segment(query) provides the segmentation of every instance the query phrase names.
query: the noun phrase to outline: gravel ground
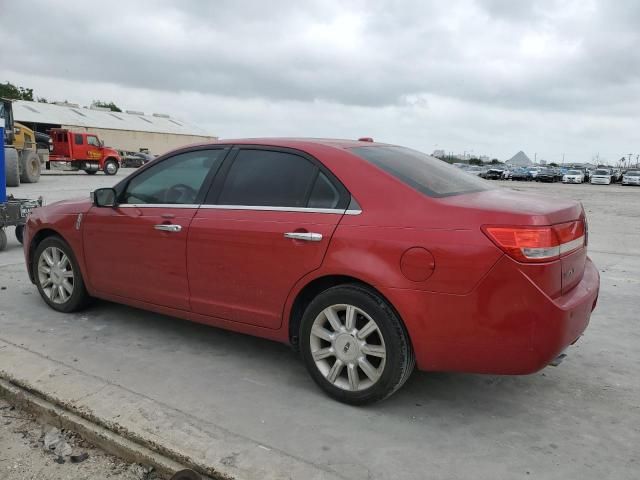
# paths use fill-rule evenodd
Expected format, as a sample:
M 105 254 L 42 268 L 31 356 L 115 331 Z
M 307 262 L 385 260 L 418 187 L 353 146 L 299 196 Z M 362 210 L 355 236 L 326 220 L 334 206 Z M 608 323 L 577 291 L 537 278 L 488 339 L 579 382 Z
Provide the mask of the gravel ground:
M 90 445 L 72 433 L 64 431 L 57 435 L 53 426 L 40 424 L 31 416 L 25 412 L 12 407 L 0 399 L 0 480 L 98 480 L 102 479 L 123 480 L 154 480 L 159 478 L 143 466 L 136 464 L 128 464 Z M 45 449 L 45 435 L 50 431 L 48 439 L 57 436 L 64 449 L 70 448 L 72 454 L 59 457 L 53 450 Z M 71 456 L 76 457 L 87 453 L 89 457 L 79 463 L 73 463 Z

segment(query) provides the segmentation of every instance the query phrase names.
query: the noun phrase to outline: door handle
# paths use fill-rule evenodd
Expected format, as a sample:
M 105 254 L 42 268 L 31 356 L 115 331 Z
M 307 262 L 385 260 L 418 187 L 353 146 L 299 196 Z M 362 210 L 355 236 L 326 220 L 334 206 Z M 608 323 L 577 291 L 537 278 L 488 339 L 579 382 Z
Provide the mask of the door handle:
M 284 237 L 290 239 L 300 240 L 305 241 L 317 242 L 321 241 L 323 237 L 321 233 L 305 232 L 288 232 L 284 233 Z
M 154 225 L 154 229 L 162 231 L 171 232 L 179 232 L 183 229 L 181 225 L 169 224 L 157 224 L 159 225 Z

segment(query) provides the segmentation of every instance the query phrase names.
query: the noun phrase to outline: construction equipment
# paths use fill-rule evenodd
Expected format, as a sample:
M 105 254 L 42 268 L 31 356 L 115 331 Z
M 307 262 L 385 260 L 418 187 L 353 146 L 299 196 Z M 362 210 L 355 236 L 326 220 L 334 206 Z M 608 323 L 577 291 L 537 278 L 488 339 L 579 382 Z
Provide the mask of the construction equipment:
M 7 243 L 7 238 L 5 228 L 9 226 L 14 226 L 17 240 L 22 244 L 24 232 L 24 228 L 28 214 L 35 208 L 42 205 L 42 196 L 38 200 L 18 199 L 11 196 L 7 197 L 6 193 L 5 178 L 5 152 L 12 149 L 0 149 L 0 251 L 5 250 Z M 3 138 L 5 134 L 4 128 L 0 125 L 0 134 Z
M 4 139 L 6 186 L 16 187 L 23 183 L 35 183 L 39 181 L 42 166 L 48 161 L 49 149 L 48 145 L 38 142 L 34 131 L 22 124 L 15 122 L 13 117 L 12 100 L 8 99 L 0 99 L 0 119 L 4 119 L 3 127 L 5 132 Z

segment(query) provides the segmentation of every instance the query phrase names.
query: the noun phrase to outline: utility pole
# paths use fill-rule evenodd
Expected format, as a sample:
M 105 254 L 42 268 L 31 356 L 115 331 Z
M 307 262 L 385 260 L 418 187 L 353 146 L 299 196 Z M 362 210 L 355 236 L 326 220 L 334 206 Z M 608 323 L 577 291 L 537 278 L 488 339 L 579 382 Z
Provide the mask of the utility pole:
M 562 156 L 562 165 L 564 165 L 565 161 L 565 153 L 563 153 Z
M 628 167 L 630 167 L 632 162 L 632 155 L 634 154 L 630 153 L 629 154 L 629 160 L 628 165 L 629 163 Z

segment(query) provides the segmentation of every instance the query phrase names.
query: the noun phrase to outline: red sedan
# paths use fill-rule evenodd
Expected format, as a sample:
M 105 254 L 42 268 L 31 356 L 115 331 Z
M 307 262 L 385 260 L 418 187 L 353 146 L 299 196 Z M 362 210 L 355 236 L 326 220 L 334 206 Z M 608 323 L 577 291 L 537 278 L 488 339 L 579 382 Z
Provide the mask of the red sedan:
M 95 190 L 92 199 L 59 202 L 32 212 L 24 235 L 27 271 L 48 306 L 65 313 L 85 307 L 92 296 L 215 326 L 288 343 L 299 349 L 313 379 L 332 397 L 355 405 L 391 396 L 408 378 L 417 362 L 418 369 L 503 374 L 527 374 L 544 368 L 581 336 L 597 303 L 599 274 L 587 255 L 587 226 L 583 206 L 573 201 L 525 194 L 501 188 L 422 153 L 402 147 L 366 141 L 299 139 L 255 139 L 225 141 L 175 150 L 142 167 L 114 187 Z

